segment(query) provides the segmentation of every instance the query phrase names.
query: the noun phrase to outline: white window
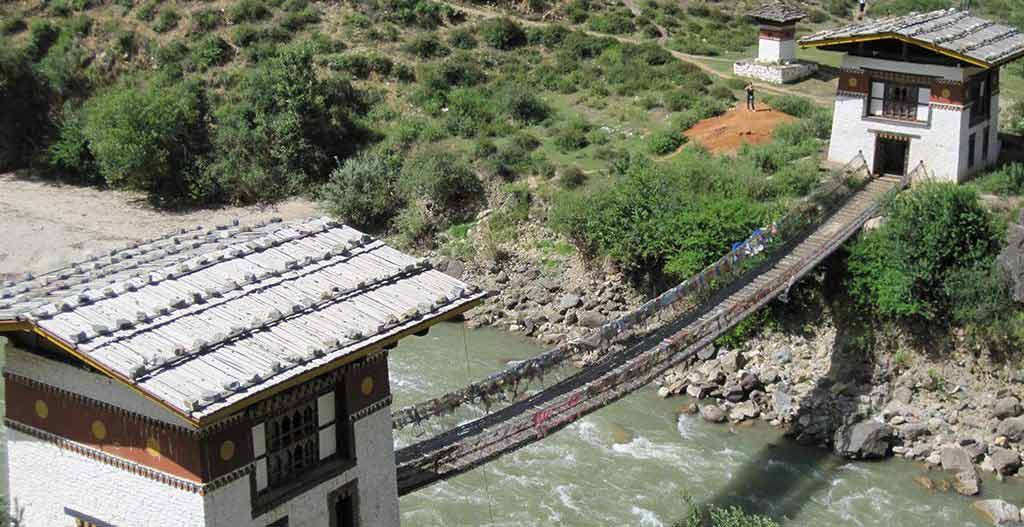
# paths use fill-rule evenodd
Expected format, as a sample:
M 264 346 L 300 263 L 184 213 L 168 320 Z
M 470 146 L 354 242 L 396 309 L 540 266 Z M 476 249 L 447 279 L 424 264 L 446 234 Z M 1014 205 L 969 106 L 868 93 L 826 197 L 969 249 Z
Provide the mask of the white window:
M 918 102 L 916 114 L 916 119 L 919 121 L 929 121 L 929 116 L 930 102 L 931 92 L 930 88 L 924 87 L 918 88 Z
M 881 116 L 883 113 L 883 102 L 885 94 L 885 84 L 881 82 L 871 82 L 870 110 L 869 113 L 874 116 Z

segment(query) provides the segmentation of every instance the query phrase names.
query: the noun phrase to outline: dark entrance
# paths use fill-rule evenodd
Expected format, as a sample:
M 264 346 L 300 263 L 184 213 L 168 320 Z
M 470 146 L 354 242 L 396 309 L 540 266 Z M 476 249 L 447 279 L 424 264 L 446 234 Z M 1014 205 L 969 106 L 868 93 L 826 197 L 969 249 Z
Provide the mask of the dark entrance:
M 329 494 L 328 498 L 331 515 L 331 520 L 330 527 L 357 527 L 358 512 L 356 500 L 356 482 L 352 482 L 337 490 Z
M 878 136 L 876 144 L 875 167 L 875 172 L 880 174 L 901 175 L 906 174 L 908 151 L 909 153 L 909 138 L 902 138 L 890 136 Z

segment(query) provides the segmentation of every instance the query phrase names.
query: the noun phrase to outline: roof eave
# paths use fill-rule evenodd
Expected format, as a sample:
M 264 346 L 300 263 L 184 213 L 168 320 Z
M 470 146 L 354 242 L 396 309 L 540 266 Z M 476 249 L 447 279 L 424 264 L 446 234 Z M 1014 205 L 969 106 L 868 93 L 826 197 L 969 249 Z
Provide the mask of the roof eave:
M 895 33 L 879 33 L 877 34 L 814 40 L 802 39 L 797 43 L 803 48 L 819 47 L 890 39 L 894 39 L 921 47 L 982 68 L 989 68 L 998 65 L 964 55 L 940 46 Z M 1000 64 L 1010 61 L 1009 60 L 999 63 Z

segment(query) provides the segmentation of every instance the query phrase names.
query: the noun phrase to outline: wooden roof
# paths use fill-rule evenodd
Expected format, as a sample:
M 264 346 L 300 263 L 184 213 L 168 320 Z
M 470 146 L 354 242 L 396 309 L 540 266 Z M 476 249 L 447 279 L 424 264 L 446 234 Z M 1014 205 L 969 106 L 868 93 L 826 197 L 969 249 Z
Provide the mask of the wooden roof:
M 817 47 L 877 40 L 894 39 L 934 51 L 980 67 L 998 66 L 1014 60 L 1024 54 L 1024 37 L 1017 28 L 987 20 L 956 9 L 947 9 L 924 13 L 917 13 L 864 21 L 835 29 L 824 30 L 799 40 L 803 47 Z
M 444 318 L 475 306 L 483 296 L 477 289 L 430 268 L 427 264 L 351 228 L 325 218 L 293 223 L 272 222 L 253 226 L 228 225 L 209 230 L 195 229 L 138 244 L 19 283 L 6 283 L 0 291 L 0 331 L 33 330 L 88 364 L 121 381 L 197 425 L 253 401 L 253 396 L 340 366 L 409 333 L 417 332 Z

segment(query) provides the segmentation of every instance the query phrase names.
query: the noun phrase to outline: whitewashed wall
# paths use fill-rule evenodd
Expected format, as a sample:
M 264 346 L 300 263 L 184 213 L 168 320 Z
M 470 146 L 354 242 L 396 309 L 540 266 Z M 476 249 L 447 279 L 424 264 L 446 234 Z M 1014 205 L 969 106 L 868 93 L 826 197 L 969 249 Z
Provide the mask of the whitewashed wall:
M 289 517 L 289 527 L 326 527 L 329 514 L 327 496 L 354 479 L 358 480 L 358 502 L 361 527 L 399 527 L 399 515 L 390 410 L 386 407 L 356 422 L 354 431 L 358 465 L 342 474 L 323 483 L 279 507 L 261 515 L 255 521 L 251 517 L 250 481 L 248 477 L 237 480 L 208 494 L 205 498 L 206 527 L 263 527 L 284 516 Z
M 782 51 L 781 42 L 778 40 L 763 38 L 759 38 L 759 44 L 758 61 L 769 62 L 779 61 L 782 56 Z
M 203 499 L 199 494 L 177 489 L 156 481 L 97 461 L 12 429 L 6 429 L 7 449 L 10 466 L 9 487 L 19 507 L 24 507 L 25 527 L 57 527 L 74 525 L 73 519 L 64 512 L 66 507 L 119 527 L 187 527 L 203 525 Z

